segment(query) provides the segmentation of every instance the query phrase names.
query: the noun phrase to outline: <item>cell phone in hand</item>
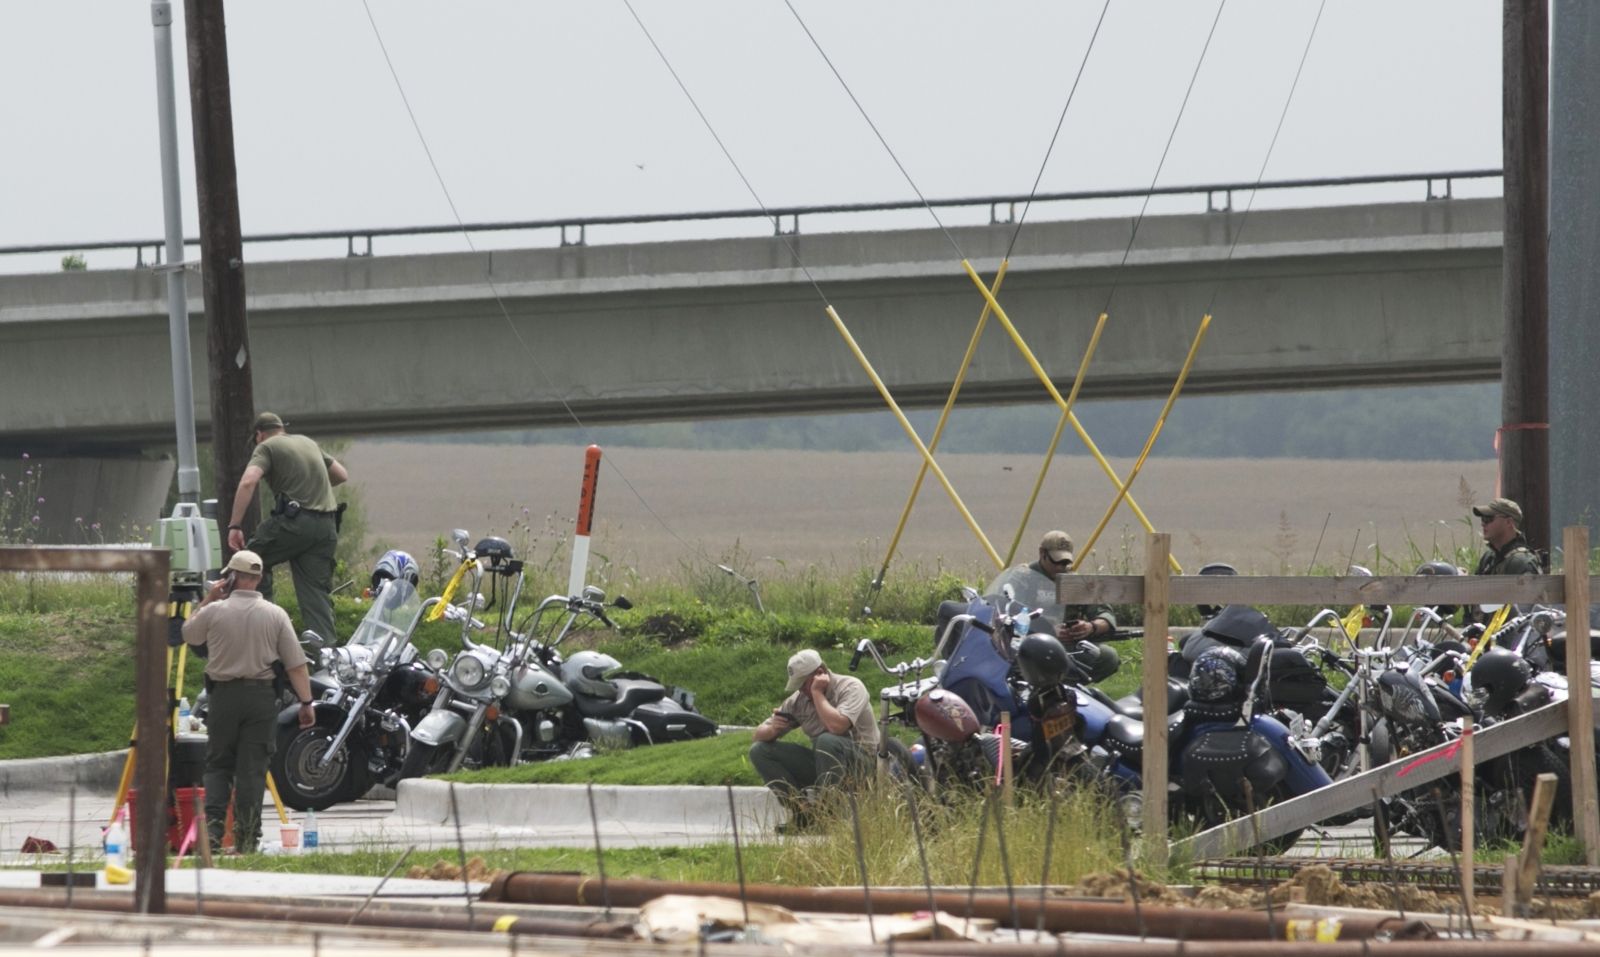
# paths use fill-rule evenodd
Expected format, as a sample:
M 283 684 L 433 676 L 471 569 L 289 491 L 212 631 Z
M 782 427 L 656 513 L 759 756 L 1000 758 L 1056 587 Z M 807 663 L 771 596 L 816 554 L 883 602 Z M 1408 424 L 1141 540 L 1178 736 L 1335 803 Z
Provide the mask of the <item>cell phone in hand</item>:
M 799 725 L 799 721 L 792 713 L 785 711 L 775 711 L 775 716 L 780 718 L 792 725 Z
M 236 587 L 237 572 L 230 570 L 223 575 L 223 591 L 224 595 L 231 594 Z

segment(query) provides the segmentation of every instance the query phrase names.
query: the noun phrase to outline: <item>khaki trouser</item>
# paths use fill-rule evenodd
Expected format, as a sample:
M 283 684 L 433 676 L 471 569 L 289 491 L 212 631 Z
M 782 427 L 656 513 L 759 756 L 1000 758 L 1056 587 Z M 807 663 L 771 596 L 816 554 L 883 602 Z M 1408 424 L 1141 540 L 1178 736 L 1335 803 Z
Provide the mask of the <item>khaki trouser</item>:
M 244 854 L 258 849 L 260 841 L 260 822 L 269 758 L 275 749 L 278 706 L 271 679 L 256 681 L 220 681 L 213 684 L 208 694 L 209 710 L 206 718 L 209 737 L 203 782 L 209 839 L 214 849 L 220 848 L 224 832 L 230 791 L 234 797 L 235 848 Z
M 314 631 L 331 644 L 337 643 L 334 627 L 331 593 L 338 534 L 334 516 L 313 514 L 303 510 L 293 518 L 279 515 L 271 516 L 261 523 L 246 547 L 258 553 L 267 571 L 284 562 L 289 562 L 299 606 L 302 628 Z M 263 576 L 259 589 L 264 598 L 271 600 L 273 592 L 271 575 Z

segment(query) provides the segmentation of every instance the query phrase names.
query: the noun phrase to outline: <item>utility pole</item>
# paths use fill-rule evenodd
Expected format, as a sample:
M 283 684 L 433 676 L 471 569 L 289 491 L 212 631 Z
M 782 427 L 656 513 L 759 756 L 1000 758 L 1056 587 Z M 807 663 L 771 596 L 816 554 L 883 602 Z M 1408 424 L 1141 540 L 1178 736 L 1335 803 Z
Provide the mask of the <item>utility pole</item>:
M 219 516 L 231 516 L 234 492 L 249 458 L 248 442 L 254 413 L 252 365 L 245 311 L 244 269 L 231 114 L 231 101 L 223 0 L 184 0 L 201 245 L 211 412 L 211 432 Z M 246 539 L 254 531 L 258 510 L 247 509 L 244 520 Z
M 1548 550 L 1551 544 L 1549 433 L 1549 244 L 1549 24 L 1547 0 L 1503 0 L 1503 308 L 1505 335 L 1502 365 L 1502 426 L 1497 435 L 1500 494 L 1518 502 L 1524 512 L 1522 528 L 1533 550 Z
M 1600 301 L 1600 176 L 1600 96 L 1596 96 L 1596 77 L 1600 67 L 1600 5 L 1584 0 L 1555 0 L 1553 9 L 1550 96 L 1551 133 L 1549 274 L 1550 280 L 1550 320 L 1551 526 L 1587 525 L 1591 542 L 1600 540 L 1600 427 L 1594 412 L 1600 405 Z M 1566 562 L 1586 562 L 1588 556 L 1568 556 Z

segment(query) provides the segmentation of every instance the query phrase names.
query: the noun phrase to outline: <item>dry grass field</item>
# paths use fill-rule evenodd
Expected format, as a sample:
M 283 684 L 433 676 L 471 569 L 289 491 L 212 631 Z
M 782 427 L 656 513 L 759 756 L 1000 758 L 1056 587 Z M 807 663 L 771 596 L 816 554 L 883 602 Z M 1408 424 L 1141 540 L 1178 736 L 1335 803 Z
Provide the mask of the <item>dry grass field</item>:
M 848 573 L 880 563 L 920 465 L 916 453 L 847 453 L 792 451 L 707 451 L 617 448 L 606 451 L 600 477 L 592 552 L 645 576 L 669 576 L 700 557 L 720 562 L 737 553 L 742 572 L 771 578 L 814 564 Z M 1232 562 L 1248 573 L 1304 572 L 1309 563 L 1339 567 L 1349 560 L 1409 573 L 1415 547 L 1427 553 L 1480 544 L 1467 505 L 1493 495 L 1495 463 L 1204 459 L 1165 460 L 1152 456 L 1132 493 L 1156 529 L 1171 533 L 1175 555 L 1189 570 L 1214 559 Z M 436 537 L 456 527 L 524 540 L 514 523 L 531 524 L 535 556 L 571 530 L 578 502 L 583 450 L 577 447 L 452 445 L 367 441 L 356 443 L 344 457 L 368 507 L 369 545 L 407 548 L 424 561 Z M 941 455 L 941 467 L 1003 559 L 1038 474 L 1039 459 L 1017 455 Z M 1058 525 L 1072 532 L 1080 548 L 1115 496 L 1115 488 L 1092 458 L 1057 458 L 1024 532 L 1018 556 L 1029 561 L 1041 533 Z M 930 473 L 903 537 L 896 562 L 982 574 L 990 562 L 941 486 Z M 1084 566 L 1107 572 L 1142 566 L 1143 528 L 1124 503 Z M 1115 461 L 1124 476 L 1130 461 Z

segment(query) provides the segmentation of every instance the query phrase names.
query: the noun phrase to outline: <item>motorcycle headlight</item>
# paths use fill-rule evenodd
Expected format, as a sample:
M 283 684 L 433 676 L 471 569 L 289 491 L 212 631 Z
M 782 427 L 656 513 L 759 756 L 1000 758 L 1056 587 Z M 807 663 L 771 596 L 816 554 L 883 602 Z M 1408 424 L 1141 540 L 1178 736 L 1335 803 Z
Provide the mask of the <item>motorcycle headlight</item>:
M 443 671 L 449 662 L 449 655 L 442 649 L 436 648 L 428 652 L 425 659 L 426 664 L 432 669 L 437 672 Z
M 472 655 L 461 655 L 456 661 L 452 669 L 452 678 L 461 687 L 468 690 L 477 688 L 485 679 L 485 670 L 482 662 Z
M 509 693 L 511 685 L 509 679 L 503 675 L 495 675 L 490 682 L 490 694 L 496 698 L 503 698 Z

